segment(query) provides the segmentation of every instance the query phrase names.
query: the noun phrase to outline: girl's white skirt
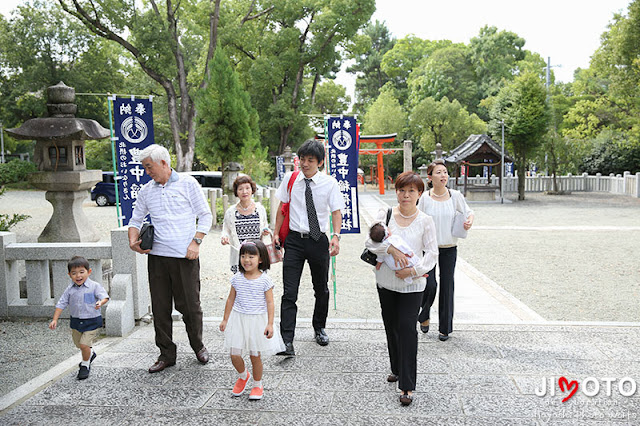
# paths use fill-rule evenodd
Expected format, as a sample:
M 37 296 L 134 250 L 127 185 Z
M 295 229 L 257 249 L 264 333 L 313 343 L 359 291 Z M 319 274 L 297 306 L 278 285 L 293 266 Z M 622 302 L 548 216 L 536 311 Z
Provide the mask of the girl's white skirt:
M 268 320 L 268 313 L 256 314 L 245 314 L 232 310 L 224 334 L 225 334 L 224 349 L 229 351 L 234 354 L 248 353 L 255 356 L 257 354 L 268 356 L 285 350 L 285 346 L 278 327 L 274 325 L 274 335 L 268 340 L 264 333 Z

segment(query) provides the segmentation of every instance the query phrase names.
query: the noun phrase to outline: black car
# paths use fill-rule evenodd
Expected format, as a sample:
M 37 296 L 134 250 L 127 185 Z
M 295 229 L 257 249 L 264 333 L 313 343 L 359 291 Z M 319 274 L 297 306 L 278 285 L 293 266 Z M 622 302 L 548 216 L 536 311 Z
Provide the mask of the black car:
M 115 205 L 116 201 L 115 187 L 114 172 L 104 172 L 103 170 L 102 175 L 103 180 L 95 185 L 91 191 L 91 200 L 97 202 L 95 203 L 99 206 Z

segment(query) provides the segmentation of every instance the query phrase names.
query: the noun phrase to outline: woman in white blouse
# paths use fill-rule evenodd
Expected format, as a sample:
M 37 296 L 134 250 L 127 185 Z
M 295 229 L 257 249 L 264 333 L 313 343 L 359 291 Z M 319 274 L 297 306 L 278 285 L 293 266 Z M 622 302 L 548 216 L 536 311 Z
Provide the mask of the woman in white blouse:
M 433 219 L 417 209 L 417 203 L 424 189 L 424 184 L 419 175 L 413 172 L 404 172 L 396 179 L 396 191 L 398 206 L 393 208 L 388 227 L 393 234 L 401 237 L 421 261 L 413 267 L 408 267 L 407 255 L 399 251 L 385 239 L 379 243 L 374 242 L 369 238 L 366 242 L 366 247 L 376 255 L 392 254 L 398 266 L 403 266 L 401 270 L 393 271 L 384 263 L 375 272 L 377 287 L 386 334 L 391 368 L 391 373 L 386 380 L 390 382 L 398 382 L 398 386 L 401 391 L 400 402 L 404 405 L 411 404 L 416 383 L 417 363 L 417 338 L 416 323 L 426 282 L 423 276 L 436 265 L 438 253 Z M 386 222 L 387 210 L 382 209 L 376 218 L 377 222 Z M 408 277 L 414 277 L 410 284 L 404 280 Z
M 244 240 L 259 239 L 263 236 L 269 235 L 268 221 L 266 211 L 264 207 L 261 203 L 255 203 L 253 199 L 253 194 L 257 191 L 257 186 L 250 176 L 244 175 L 240 175 L 235 180 L 233 184 L 233 192 L 240 200 L 235 206 L 231 206 L 225 213 L 221 238 L 221 243 L 224 245 L 230 244 L 231 248 L 230 253 L 230 265 L 233 273 L 238 273 L 239 253 L 239 247 Z
M 418 208 L 423 212 L 432 217 L 436 226 L 439 255 L 440 288 L 438 310 L 439 308 L 439 340 L 444 341 L 449 340 L 449 335 L 452 331 L 452 322 L 454 311 L 454 274 L 457 256 L 457 238 L 452 236 L 453 220 L 456 212 L 461 212 L 466 219 L 463 226 L 465 230 L 469 230 L 473 224 L 474 214 L 459 191 L 447 188 L 449 176 L 444 160 L 436 160 L 428 166 L 427 170 L 429 190 L 421 197 Z M 426 288 L 423 294 L 422 303 L 422 309 L 418 318 L 422 332 L 427 333 L 429 329 L 430 310 L 435 298 L 437 286 L 434 267 L 429 273 Z

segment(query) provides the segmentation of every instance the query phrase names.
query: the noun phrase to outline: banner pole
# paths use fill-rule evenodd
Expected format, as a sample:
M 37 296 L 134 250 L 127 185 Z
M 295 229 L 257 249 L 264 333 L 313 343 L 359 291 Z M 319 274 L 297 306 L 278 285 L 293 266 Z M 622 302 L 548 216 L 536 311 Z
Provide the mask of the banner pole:
M 334 310 L 337 310 L 337 303 L 336 299 L 337 289 L 336 263 L 336 256 L 331 256 L 331 263 L 332 273 L 331 277 L 333 284 L 333 292 Z M 324 119 L 325 143 L 325 151 L 328 144 L 328 120 L 326 115 Z M 327 174 L 331 175 L 330 163 L 332 163 L 326 159 L 328 157 L 325 153 L 325 166 L 327 170 Z M 334 233 L 332 219 L 330 215 L 329 225 L 330 223 L 330 234 Z
M 113 167 L 115 188 L 116 204 L 116 211 L 119 228 L 122 226 L 122 218 L 120 212 L 120 204 L 119 189 L 116 158 L 116 152 L 114 132 L 113 124 L 112 111 L 112 97 L 108 95 L 108 102 L 109 122 L 110 126 L 112 157 L 112 163 Z M 115 97 L 113 95 L 113 100 Z

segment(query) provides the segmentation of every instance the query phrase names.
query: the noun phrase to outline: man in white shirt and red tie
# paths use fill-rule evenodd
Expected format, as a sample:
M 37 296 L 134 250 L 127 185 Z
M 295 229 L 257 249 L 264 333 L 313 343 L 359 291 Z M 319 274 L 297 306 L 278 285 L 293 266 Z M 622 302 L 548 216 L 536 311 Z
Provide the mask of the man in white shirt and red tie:
M 203 318 L 200 302 L 200 276 L 199 251 L 202 240 L 209 231 L 212 223 L 212 214 L 198 182 L 191 176 L 179 174 L 171 168 L 169 153 L 166 148 L 153 144 L 141 151 L 139 158 L 146 172 L 153 180 L 144 185 L 139 192 L 129 225 L 128 234 L 130 248 L 139 253 L 148 253 L 148 273 L 156 344 L 160 350 L 160 357 L 149 369 L 149 373 L 156 373 L 176 364 L 177 347 L 172 338 L 172 303 L 182 315 L 191 347 L 200 363 L 205 364 L 209 361 L 209 354 L 202 340 Z M 155 230 L 152 250 L 144 250 L 140 248 L 139 232 L 147 213 L 151 217 Z
M 325 330 L 329 304 L 328 276 L 330 257 L 339 254 L 342 219 L 341 209 L 346 207 L 336 179 L 319 171 L 324 162 L 325 150 L 322 144 L 315 140 L 307 140 L 297 151 L 300 161 L 301 172 L 297 174 L 289 195 L 288 185 L 293 173 L 286 174 L 276 193 L 277 197 L 281 202 L 277 212 L 275 228 L 275 244 L 282 244 L 285 250 L 283 264 L 283 295 L 281 301 L 281 318 L 280 327 L 286 350 L 278 354 L 291 356 L 295 355 L 293 344 L 296 323 L 298 290 L 305 260 L 309 265 L 314 291 L 315 303 L 312 321 L 316 342 L 323 347 L 330 342 Z M 278 233 L 283 223 L 282 204 L 289 202 L 289 233 L 284 242 L 279 241 Z M 329 239 L 327 235 L 329 215 L 331 219 L 334 231 Z

